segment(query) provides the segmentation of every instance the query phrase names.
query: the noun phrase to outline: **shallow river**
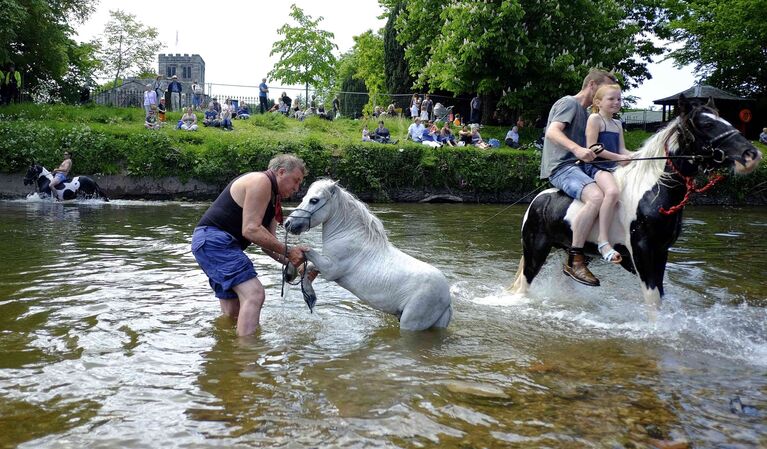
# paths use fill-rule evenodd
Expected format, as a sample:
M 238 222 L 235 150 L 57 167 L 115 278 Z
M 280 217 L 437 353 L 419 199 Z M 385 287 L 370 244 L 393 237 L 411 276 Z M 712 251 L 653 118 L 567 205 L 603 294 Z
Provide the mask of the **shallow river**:
M 666 283 L 667 296 L 658 322 L 648 323 L 635 277 L 596 259 L 591 265 L 604 286 L 596 289 L 578 285 L 561 275 L 562 254 L 552 257 L 526 298 L 505 295 L 520 258 L 519 228 L 524 208 L 483 205 L 377 205 L 370 208 L 381 218 L 394 245 L 440 268 L 450 280 L 454 303 L 454 320 L 445 332 L 400 333 L 396 319 L 368 308 L 338 286 L 320 280 L 315 284 L 320 300 L 311 315 L 295 286 L 281 300 L 278 269 L 268 256 L 249 250 L 268 292 L 260 330 L 253 338 L 237 339 L 231 321 L 219 317 L 218 304 L 189 251 L 191 232 L 207 204 L 114 201 L 110 203 L 53 204 L 48 202 L 0 201 L 0 422 L 0 448 L 204 448 L 215 447 L 590 448 L 652 447 L 656 440 L 689 442 L 692 448 L 767 448 L 767 209 L 687 208 L 683 235 L 672 250 Z M 311 231 L 300 240 L 318 247 L 320 231 Z

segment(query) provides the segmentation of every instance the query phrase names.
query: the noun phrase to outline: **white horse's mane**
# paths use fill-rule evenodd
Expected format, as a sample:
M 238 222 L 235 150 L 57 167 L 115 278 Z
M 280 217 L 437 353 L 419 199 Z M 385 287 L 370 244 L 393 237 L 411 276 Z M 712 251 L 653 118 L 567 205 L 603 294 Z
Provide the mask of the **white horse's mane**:
M 322 179 L 315 182 L 318 189 L 329 191 L 334 185 L 336 189 L 335 201 L 338 206 L 337 213 L 340 218 L 345 222 L 357 224 L 367 240 L 366 244 L 388 244 L 388 239 L 382 223 L 377 217 L 370 212 L 366 205 L 355 196 L 337 184 L 333 180 L 327 179 Z
M 654 183 L 661 182 L 665 174 L 666 159 L 657 159 L 632 162 L 626 166 L 618 168 L 613 174 L 621 191 L 631 190 L 636 194 L 642 194 L 637 189 L 646 190 L 648 182 Z M 666 155 L 666 144 L 670 153 L 674 153 L 677 146 L 678 135 L 677 131 L 678 117 L 663 129 L 646 140 L 638 151 L 634 153 L 633 158 L 662 157 Z

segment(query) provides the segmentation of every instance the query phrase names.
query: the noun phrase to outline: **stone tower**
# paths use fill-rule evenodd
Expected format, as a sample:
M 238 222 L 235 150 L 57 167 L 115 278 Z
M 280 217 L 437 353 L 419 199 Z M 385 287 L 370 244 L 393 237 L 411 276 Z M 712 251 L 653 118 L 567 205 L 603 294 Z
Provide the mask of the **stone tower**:
M 166 79 L 170 79 L 174 75 L 178 76 L 178 80 L 183 86 L 183 91 L 187 93 L 191 92 L 191 86 L 195 79 L 204 87 L 205 83 L 205 62 L 199 54 L 158 54 L 158 61 L 159 65 L 158 74 Z

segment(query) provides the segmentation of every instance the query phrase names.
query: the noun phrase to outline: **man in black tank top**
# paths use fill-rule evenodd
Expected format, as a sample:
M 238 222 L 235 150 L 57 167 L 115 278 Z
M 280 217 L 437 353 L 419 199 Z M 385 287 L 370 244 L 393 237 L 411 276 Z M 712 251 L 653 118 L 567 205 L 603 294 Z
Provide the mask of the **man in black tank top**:
M 291 263 L 296 267 L 305 261 L 303 252 L 309 248 L 305 246 L 295 246 L 288 248 L 276 238 L 276 223 L 282 223 L 281 198 L 289 198 L 297 191 L 306 173 L 304 162 L 296 156 L 287 154 L 277 156 L 271 160 L 267 171 L 246 173 L 231 181 L 205 213 L 193 232 L 192 251 L 198 263 L 208 277 L 210 285 L 220 302 L 222 313 L 237 320 L 237 335 L 242 336 L 252 334 L 259 325 L 261 308 L 265 298 L 265 292 L 251 261 L 243 251 L 252 243 L 262 248 L 266 254 L 283 264 Z

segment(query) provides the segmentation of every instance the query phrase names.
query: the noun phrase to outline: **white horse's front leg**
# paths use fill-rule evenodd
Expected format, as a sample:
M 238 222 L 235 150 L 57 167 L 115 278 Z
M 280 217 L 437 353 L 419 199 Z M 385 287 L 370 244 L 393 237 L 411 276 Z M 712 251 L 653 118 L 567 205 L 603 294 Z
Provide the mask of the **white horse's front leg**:
M 312 284 L 314 280 L 320 272 L 317 269 L 313 264 L 309 263 L 306 267 L 303 274 L 301 282 L 302 292 L 304 296 L 304 299 L 312 312 L 317 299 L 317 297 Z
M 306 259 L 315 265 L 315 269 L 322 273 L 323 277 L 327 280 L 334 281 L 340 277 L 343 273 L 339 263 L 335 260 L 322 254 L 313 249 L 304 252 Z

